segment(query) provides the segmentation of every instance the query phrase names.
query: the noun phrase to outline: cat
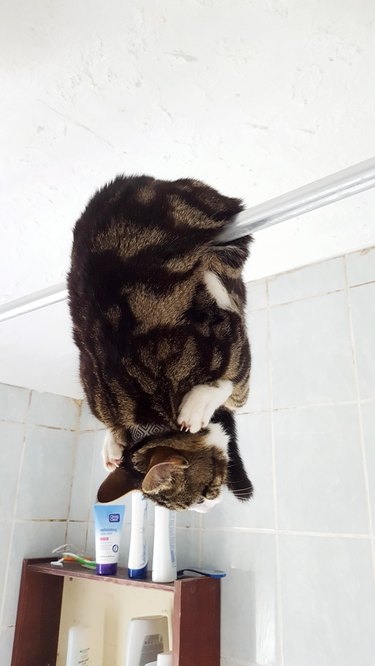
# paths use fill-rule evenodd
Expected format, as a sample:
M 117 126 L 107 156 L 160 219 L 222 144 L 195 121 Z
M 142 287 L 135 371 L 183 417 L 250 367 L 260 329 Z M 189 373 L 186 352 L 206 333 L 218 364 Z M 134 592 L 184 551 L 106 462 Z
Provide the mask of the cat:
M 202 182 L 190 179 L 164 181 L 148 176 L 119 176 L 94 194 L 75 226 L 68 286 L 70 312 L 73 324 L 73 336 L 80 354 L 80 377 L 92 412 L 107 428 L 103 449 L 104 462 L 110 473 L 98 490 L 98 501 L 107 503 L 137 488 L 158 504 L 172 510 L 194 509 L 203 512 L 218 502 L 224 484 L 241 500 L 248 500 L 254 491 L 239 454 L 233 410 L 245 404 L 248 394 L 250 363 L 250 351 L 245 322 L 245 288 L 241 275 L 249 250 L 250 236 L 220 244 L 219 234 L 243 208 L 240 199 L 226 197 Z

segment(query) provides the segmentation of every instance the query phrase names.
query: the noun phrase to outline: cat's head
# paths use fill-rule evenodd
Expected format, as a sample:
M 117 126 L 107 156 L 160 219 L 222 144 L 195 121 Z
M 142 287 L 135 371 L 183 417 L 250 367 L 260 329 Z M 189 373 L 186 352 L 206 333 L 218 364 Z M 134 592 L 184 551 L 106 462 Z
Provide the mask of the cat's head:
M 199 511 L 206 511 L 218 502 L 223 484 L 227 484 L 236 494 L 236 482 L 232 482 L 233 468 L 229 466 L 227 449 L 228 437 L 220 424 L 210 424 L 208 428 L 196 434 L 175 432 L 167 435 L 150 437 L 136 452 L 125 454 L 120 466 L 105 479 L 98 491 L 98 501 L 103 502 L 110 502 L 135 489 L 141 489 L 144 495 L 160 505 L 172 510 L 193 509 Z M 248 499 L 252 493 L 251 482 L 245 477 L 246 491 L 240 493 L 240 499 Z

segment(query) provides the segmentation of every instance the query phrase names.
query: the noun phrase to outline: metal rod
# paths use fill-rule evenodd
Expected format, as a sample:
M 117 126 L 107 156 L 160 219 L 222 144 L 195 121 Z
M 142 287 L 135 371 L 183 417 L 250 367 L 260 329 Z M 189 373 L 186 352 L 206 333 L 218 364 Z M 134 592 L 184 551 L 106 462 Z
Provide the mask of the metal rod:
M 245 236 L 283 221 L 287 220 L 369 189 L 375 186 L 375 157 L 318 180 L 246 210 L 237 215 L 234 219 L 234 223 L 229 226 L 218 238 L 218 242 L 227 242 Z
M 375 186 L 375 157 L 318 180 L 246 210 L 242 212 L 234 218 L 234 222 L 218 237 L 218 242 L 223 243 L 245 236 L 278 223 L 359 193 Z M 67 298 L 67 284 L 63 282 L 4 304 L 0 308 L 0 322 L 32 312 L 63 301 Z
M 45 308 L 51 305 L 64 301 L 68 295 L 66 282 L 62 282 L 50 287 L 28 294 L 25 296 L 8 302 L 0 306 L 0 322 L 4 321 Z

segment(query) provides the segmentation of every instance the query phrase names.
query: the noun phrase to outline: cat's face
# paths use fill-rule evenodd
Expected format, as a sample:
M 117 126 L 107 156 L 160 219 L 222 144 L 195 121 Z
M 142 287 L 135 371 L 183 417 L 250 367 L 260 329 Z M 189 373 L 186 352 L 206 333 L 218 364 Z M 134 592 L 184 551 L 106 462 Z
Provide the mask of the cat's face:
M 136 488 L 141 489 L 145 495 L 156 503 L 169 509 L 179 511 L 191 508 L 204 511 L 217 503 L 223 485 L 227 481 L 228 458 L 223 446 L 222 438 L 218 437 L 217 445 L 213 444 L 215 433 L 205 431 L 194 435 L 187 433 L 177 433 L 163 441 L 162 437 L 156 438 L 130 456 L 125 456 L 120 467 L 109 475 L 98 490 L 98 501 L 105 502 L 112 501 Z

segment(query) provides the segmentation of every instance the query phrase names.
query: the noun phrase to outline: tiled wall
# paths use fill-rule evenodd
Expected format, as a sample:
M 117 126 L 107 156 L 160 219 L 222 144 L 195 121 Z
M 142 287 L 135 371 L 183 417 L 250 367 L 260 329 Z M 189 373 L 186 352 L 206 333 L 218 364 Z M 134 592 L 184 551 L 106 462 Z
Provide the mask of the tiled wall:
M 375 250 L 337 258 L 249 285 L 249 325 L 253 354 L 250 400 L 237 419 L 242 453 L 256 489 L 253 502 L 242 505 L 228 494 L 221 505 L 204 517 L 187 512 L 178 516 L 178 566 L 200 564 L 226 570 L 229 575 L 223 583 L 222 614 L 222 643 L 223 665 L 296 666 L 374 666 L 375 658 L 374 536 L 371 509 L 375 509 Z M 83 405 L 68 535 L 82 545 L 93 549 L 90 509 L 103 475 L 100 453 L 103 436 Z M 125 564 L 129 529 L 125 529 L 122 559 Z M 152 527 L 148 539 L 152 547 Z M 87 467 L 93 470 L 89 481 Z
M 202 519 L 200 544 L 202 563 L 226 569 L 230 575 L 223 583 L 222 612 L 222 653 L 225 666 L 249 665 L 276 666 L 374 666 L 375 660 L 374 514 L 375 508 L 375 253 L 373 249 L 324 262 L 249 285 L 249 327 L 253 351 L 253 368 L 250 400 L 238 419 L 241 448 L 256 490 L 253 502 L 241 507 L 231 498 Z
M 75 443 L 79 414 L 79 406 L 75 400 L 49 394 L 43 394 L 0 384 L 0 605 L 0 666 L 9 666 L 14 632 L 22 558 L 29 556 L 50 555 L 53 548 L 64 543 L 66 538 L 75 450 Z
M 250 400 L 237 419 L 242 453 L 256 490 L 253 501 L 242 506 L 228 494 L 223 503 L 204 517 L 186 511 L 178 520 L 178 566 L 198 564 L 227 570 L 228 576 L 223 582 L 222 609 L 222 666 L 373 666 L 375 657 L 374 513 L 375 509 L 375 249 L 341 257 L 249 285 L 249 325 L 253 356 Z M 0 576 L 0 591 L 6 589 L 1 617 L 0 664 L 8 665 L 5 652 L 10 650 L 21 556 L 48 552 L 53 545 L 67 540 L 93 553 L 92 507 L 97 488 L 104 476 L 100 454 L 104 432 L 83 403 L 75 448 L 76 404 L 69 399 L 0 386 L 1 469 L 0 550 L 5 565 Z M 121 560 L 125 565 L 128 553 L 130 510 L 128 501 Z M 152 506 L 148 541 L 152 548 Z

